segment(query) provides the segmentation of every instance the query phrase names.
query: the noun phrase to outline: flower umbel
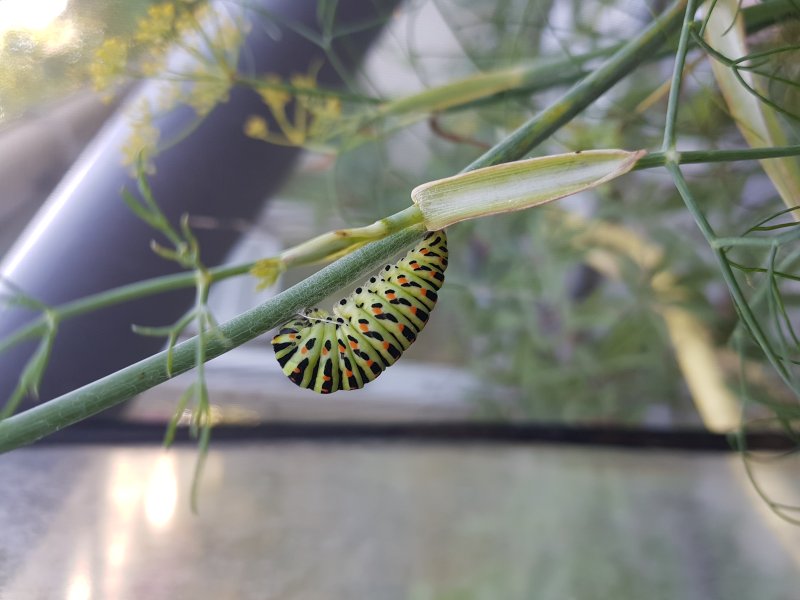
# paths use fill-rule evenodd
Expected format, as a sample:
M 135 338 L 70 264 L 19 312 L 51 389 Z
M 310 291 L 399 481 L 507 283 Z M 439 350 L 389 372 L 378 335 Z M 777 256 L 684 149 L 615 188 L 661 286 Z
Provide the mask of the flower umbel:
M 275 74 L 266 75 L 256 87 L 279 129 L 274 133 L 266 129 L 266 121 L 262 118 L 257 122 L 253 116 L 246 124 L 245 131 L 249 136 L 279 145 L 304 146 L 311 142 L 321 142 L 331 138 L 334 131 L 334 124 L 340 120 L 342 112 L 341 100 L 336 96 L 325 94 L 317 85 L 316 74 L 319 69 L 316 64 L 306 73 L 293 74 L 287 82 Z

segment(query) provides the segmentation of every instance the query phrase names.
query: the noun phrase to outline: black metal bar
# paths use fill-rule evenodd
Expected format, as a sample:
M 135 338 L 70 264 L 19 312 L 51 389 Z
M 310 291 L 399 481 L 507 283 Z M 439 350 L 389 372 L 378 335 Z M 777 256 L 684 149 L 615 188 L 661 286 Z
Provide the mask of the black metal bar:
M 254 442 L 267 443 L 301 442 L 316 443 L 366 443 L 439 444 L 540 445 L 602 447 L 673 450 L 692 452 L 726 452 L 739 451 L 735 437 L 691 428 L 673 429 L 576 426 L 522 423 L 518 424 L 461 422 L 410 423 L 406 422 L 372 423 L 283 422 L 251 425 L 218 425 L 212 430 L 212 446 Z M 41 440 L 34 447 L 57 445 L 157 445 L 163 442 L 165 426 L 159 423 L 138 423 L 96 419 L 69 428 Z M 778 432 L 755 432 L 745 435 L 748 450 L 792 451 L 797 445 Z M 187 429 L 179 428 L 175 440 L 176 444 L 195 444 Z

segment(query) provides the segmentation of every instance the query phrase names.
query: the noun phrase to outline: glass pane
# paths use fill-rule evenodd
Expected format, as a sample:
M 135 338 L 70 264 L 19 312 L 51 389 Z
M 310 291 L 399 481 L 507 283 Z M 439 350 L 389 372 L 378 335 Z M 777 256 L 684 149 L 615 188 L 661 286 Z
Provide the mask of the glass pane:
M 218 445 L 209 457 L 200 491 L 199 514 L 192 515 L 187 496 L 196 453 L 191 449 L 56 447 L 24 450 L 0 460 L 0 475 L 6 491 L 0 519 L 1 588 L 5 597 L 129 598 L 142 597 L 329 599 L 376 598 L 383 600 L 625 598 L 725 599 L 792 598 L 800 582 L 797 530 L 768 512 L 743 478 L 738 458 L 715 453 L 696 455 L 658 451 L 638 452 L 557 447 L 360 445 L 295 443 L 291 444 Z

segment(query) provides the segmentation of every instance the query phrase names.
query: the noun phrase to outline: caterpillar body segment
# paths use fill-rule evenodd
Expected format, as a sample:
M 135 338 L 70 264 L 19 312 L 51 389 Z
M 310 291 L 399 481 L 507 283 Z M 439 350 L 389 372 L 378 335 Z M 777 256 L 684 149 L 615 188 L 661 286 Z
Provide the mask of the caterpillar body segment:
M 428 233 L 420 244 L 394 265 L 389 265 L 333 307 L 332 314 L 320 309 L 308 309 L 282 327 L 272 341 L 276 357 L 284 373 L 297 385 L 322 394 L 361 388 L 397 361 L 414 341 L 429 319 L 429 313 L 435 306 L 447 266 L 447 240 L 444 230 Z

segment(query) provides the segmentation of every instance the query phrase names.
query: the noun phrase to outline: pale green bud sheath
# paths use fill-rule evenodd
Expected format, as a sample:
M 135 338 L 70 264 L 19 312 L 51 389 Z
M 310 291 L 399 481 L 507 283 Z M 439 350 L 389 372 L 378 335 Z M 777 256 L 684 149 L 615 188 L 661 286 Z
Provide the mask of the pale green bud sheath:
M 442 229 L 460 221 L 535 207 L 603 184 L 630 171 L 646 151 L 628 151 L 612 149 L 583 151 L 511 162 L 483 168 L 423 184 L 412 190 L 411 197 L 423 216 L 425 227 L 431 231 Z

